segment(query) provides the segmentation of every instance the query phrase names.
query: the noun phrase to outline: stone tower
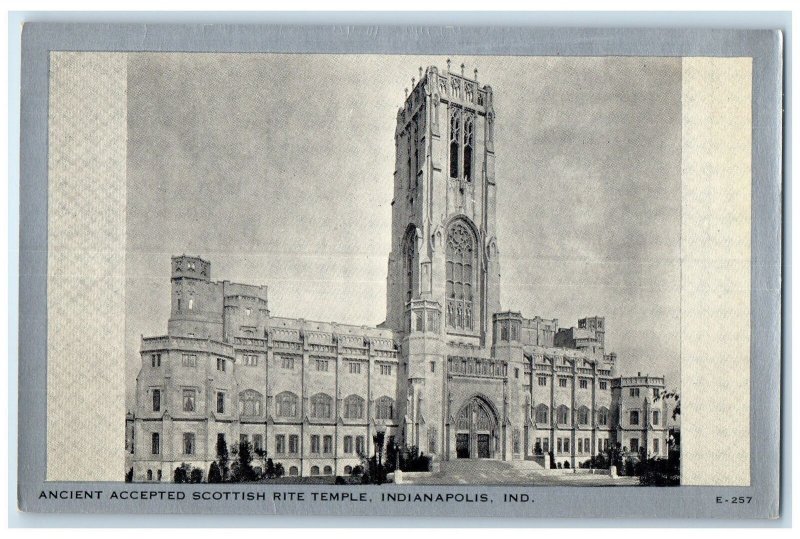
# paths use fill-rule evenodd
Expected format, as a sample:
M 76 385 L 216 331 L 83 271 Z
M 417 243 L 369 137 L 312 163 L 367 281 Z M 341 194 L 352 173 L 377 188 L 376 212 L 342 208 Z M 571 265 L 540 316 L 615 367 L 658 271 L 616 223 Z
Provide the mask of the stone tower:
M 406 376 L 398 376 L 398 394 L 406 397 L 400 408 L 404 412 L 406 444 L 418 446 L 425 453 L 437 453 L 441 447 L 447 406 L 445 388 L 447 346 L 454 343 L 488 351 L 492 344 L 492 315 L 499 310 L 499 271 L 495 216 L 494 133 L 494 116 L 492 88 L 478 84 L 476 70 L 473 77 L 465 76 L 463 64 L 458 73 L 450 71 L 449 59 L 447 69 L 441 73 L 436 67 L 420 68 L 419 80 L 412 79 L 412 88 L 397 116 L 395 136 L 396 156 L 392 210 L 392 250 L 388 261 L 386 326 L 396 331 L 400 339 L 403 358 L 407 363 Z

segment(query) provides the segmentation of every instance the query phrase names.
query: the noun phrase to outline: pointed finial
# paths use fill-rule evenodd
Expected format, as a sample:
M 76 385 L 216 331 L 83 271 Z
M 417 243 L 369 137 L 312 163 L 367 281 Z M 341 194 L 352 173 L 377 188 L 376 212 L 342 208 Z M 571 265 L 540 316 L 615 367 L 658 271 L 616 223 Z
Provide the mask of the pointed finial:
M 476 67 L 474 70 L 474 77 L 476 81 L 478 77 L 478 70 Z
M 419 75 L 420 79 L 422 79 L 423 73 L 423 67 L 421 66 L 419 66 Z
M 463 78 L 464 74 L 465 65 L 463 62 L 460 67 L 461 67 L 461 74 Z
M 415 79 L 413 76 L 411 79 L 412 84 L 412 88 L 414 87 L 415 83 Z
M 447 58 L 447 61 L 446 61 L 448 72 L 450 71 L 451 62 L 450 58 Z
M 404 91 L 405 96 L 407 99 L 408 95 L 408 88 L 405 88 Z

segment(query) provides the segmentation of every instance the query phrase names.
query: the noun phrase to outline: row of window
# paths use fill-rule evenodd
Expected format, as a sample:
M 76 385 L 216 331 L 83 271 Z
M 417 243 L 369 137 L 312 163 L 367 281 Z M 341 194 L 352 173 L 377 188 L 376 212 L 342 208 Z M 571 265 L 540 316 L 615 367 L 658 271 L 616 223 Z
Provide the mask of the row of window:
M 246 390 L 240 394 L 239 405 L 239 414 L 246 416 L 261 416 L 263 409 L 263 396 L 255 390 Z M 333 410 L 333 398 L 325 393 L 319 393 L 312 396 L 310 400 L 310 418 L 331 419 Z M 278 417 L 285 417 L 294 418 L 298 416 L 299 408 L 299 399 L 296 394 L 289 392 L 283 392 L 276 396 L 276 412 Z M 344 419 L 364 419 L 365 413 L 365 399 L 357 395 L 350 395 L 344 399 Z M 389 396 L 383 396 L 375 401 L 375 418 L 389 420 L 394 419 L 394 402 Z M 197 389 L 183 389 L 183 412 L 196 412 Z M 161 389 L 152 389 L 152 411 L 157 412 L 161 411 L 162 406 Z M 216 413 L 225 413 L 226 394 L 222 391 L 216 391 Z
M 640 397 L 640 388 L 629 388 L 629 396 L 632 397 Z M 652 388 L 652 394 L 653 398 L 657 398 L 660 396 L 660 392 L 659 388 Z
M 291 435 L 277 434 L 275 438 L 276 455 L 290 455 L 299 453 L 299 435 Z M 333 454 L 333 435 L 310 435 L 310 454 Z M 365 454 L 365 436 L 343 436 L 343 454 Z M 196 433 L 187 432 L 183 434 L 183 441 L 182 454 L 187 455 L 196 455 Z M 151 454 L 156 455 L 161 454 L 161 433 L 151 433 Z M 263 450 L 263 436 L 259 434 L 252 434 L 252 444 L 254 451 L 259 452 Z M 246 434 L 241 434 L 240 443 L 249 443 L 250 437 Z M 225 435 L 221 433 L 218 436 L 218 443 L 225 443 Z
M 629 413 L 629 423 L 632 425 L 639 425 L 640 421 L 640 412 L 636 410 L 631 410 Z M 660 411 L 654 410 L 652 413 L 652 425 L 660 425 Z
M 535 423 L 549 423 L 550 408 L 544 404 L 539 404 L 535 409 Z M 556 410 L 556 419 L 558 424 L 570 424 L 570 409 L 564 405 L 560 405 Z M 590 411 L 588 407 L 582 406 L 577 410 L 577 414 L 576 420 L 579 425 L 589 425 Z M 609 425 L 609 410 L 605 407 L 601 407 L 596 411 L 597 425 Z
M 569 386 L 569 378 L 563 377 L 558 378 L 559 387 L 565 388 Z M 589 389 L 589 380 L 585 379 L 579 379 L 579 389 Z M 538 376 L 538 385 L 544 387 L 548 385 L 547 383 L 548 377 L 544 376 Z M 608 382 L 604 380 L 599 380 L 599 390 L 608 390 Z
M 187 367 L 197 367 L 197 354 L 184 353 L 182 356 L 182 366 Z M 245 366 L 258 366 L 259 362 L 259 355 L 255 354 L 244 354 L 242 364 Z M 295 357 L 291 356 L 281 356 L 281 367 L 285 369 L 291 370 L 295 368 Z M 317 359 L 315 362 L 315 367 L 317 371 L 328 372 L 330 365 L 330 360 L 322 359 Z M 349 361 L 348 366 L 349 374 L 361 374 L 362 370 L 362 362 Z M 156 368 L 161 367 L 161 353 L 151 354 L 151 367 Z M 379 369 L 380 375 L 392 376 L 392 366 L 388 364 L 380 364 Z M 223 358 L 217 358 L 217 371 L 226 372 L 227 366 L 227 360 Z

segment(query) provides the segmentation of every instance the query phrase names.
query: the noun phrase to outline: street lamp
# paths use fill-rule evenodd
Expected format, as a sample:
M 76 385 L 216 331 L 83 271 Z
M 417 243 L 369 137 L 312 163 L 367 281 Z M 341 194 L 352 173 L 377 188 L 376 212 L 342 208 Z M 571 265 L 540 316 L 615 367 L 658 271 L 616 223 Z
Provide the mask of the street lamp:
M 385 433 L 386 427 L 383 425 L 376 425 L 376 432 L 373 436 L 373 440 L 375 447 L 375 451 L 378 457 L 377 468 L 378 482 L 381 483 L 383 482 L 382 477 L 382 456 L 383 448 L 385 437 Z

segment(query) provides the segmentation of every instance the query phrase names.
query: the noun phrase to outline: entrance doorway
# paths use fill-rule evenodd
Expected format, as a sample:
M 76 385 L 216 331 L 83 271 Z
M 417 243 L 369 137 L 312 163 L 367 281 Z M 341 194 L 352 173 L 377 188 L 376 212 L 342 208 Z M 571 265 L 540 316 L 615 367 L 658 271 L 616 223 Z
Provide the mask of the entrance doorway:
M 474 397 L 463 406 L 458 415 L 456 435 L 456 458 L 493 458 L 498 447 L 497 428 L 497 421 L 494 413 L 486 401 L 479 397 Z
M 456 446 L 457 458 L 469 458 L 469 434 L 460 433 L 456 435 Z

